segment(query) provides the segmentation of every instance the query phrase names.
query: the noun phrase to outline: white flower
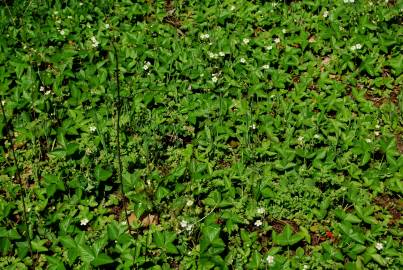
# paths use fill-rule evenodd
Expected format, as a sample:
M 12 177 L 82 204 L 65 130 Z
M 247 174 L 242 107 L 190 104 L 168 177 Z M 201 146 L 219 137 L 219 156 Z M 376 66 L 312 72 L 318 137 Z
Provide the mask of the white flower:
M 325 12 L 324 10 L 323 17 L 326 18 L 329 16 L 329 12 L 326 10 Z
M 267 263 L 270 265 L 274 264 L 274 256 L 268 255 L 267 259 Z
M 88 224 L 89 220 L 87 218 L 83 218 L 85 219 L 80 220 L 80 225 L 82 226 L 86 226 Z
M 286 29 L 282 29 L 282 33 L 285 34 L 287 32 Z
M 200 35 L 200 39 L 204 40 L 209 38 L 210 37 L 209 34 L 205 33 L 207 34 L 202 34 Z
M 93 36 L 91 37 L 92 47 L 94 47 L 94 48 L 98 47 L 99 43 L 96 39 L 95 36 Z
M 372 140 L 368 138 L 364 140 L 368 143 L 371 143 L 372 141 Z
M 81 2 L 78 4 L 81 6 L 84 4 Z
M 272 5 L 272 7 L 275 7 L 279 4 L 277 2 L 273 2 Z
M 187 221 L 184 220 L 180 222 L 180 226 L 183 228 L 187 227 L 188 224 Z
M 231 11 L 233 11 L 237 8 L 236 7 L 232 5 L 230 8 Z
M 379 127 L 381 126 L 377 124 L 375 127 L 377 129 L 381 128 Z
M 61 35 L 65 35 L 65 31 L 63 29 L 59 31 Z
M 110 28 L 110 25 L 109 24 L 105 24 L 105 28 L 108 29 Z
M 93 125 L 89 127 L 90 132 L 92 132 L 92 133 L 96 131 L 97 130 L 96 126 Z
M 309 269 L 309 266 L 308 265 L 304 265 L 303 268 L 303 270 L 305 270 Z
M 353 3 L 356 1 L 354 0 L 344 0 L 344 3 Z
M 255 226 L 260 227 L 262 225 L 262 221 L 261 220 L 257 220 L 254 224 Z
M 192 206 L 194 202 L 192 201 L 194 200 L 189 200 L 186 202 L 186 206 L 190 207 L 191 206 Z
M 362 48 L 362 45 L 358 43 L 358 44 L 353 45 L 351 48 L 352 51 L 358 50 Z
M 218 77 L 214 75 L 213 74 L 212 79 L 213 83 L 216 83 L 218 81 Z
M 299 136 L 297 139 L 298 142 L 301 143 L 304 141 L 304 137 L 303 136 Z
M 266 50 L 269 50 L 267 51 L 272 50 L 273 46 L 271 45 L 270 45 L 266 47 Z
M 225 55 L 225 53 L 223 52 L 219 52 L 219 56 L 224 57 Z
M 45 95 L 50 95 L 51 93 L 51 91 L 49 90 L 45 92 Z
M 147 61 L 147 62 L 144 63 L 143 68 L 144 70 L 148 70 L 151 65 L 151 63 Z
M 240 62 L 242 63 L 246 63 L 246 60 L 244 58 L 240 58 Z
M 2 100 L 2 104 L 4 107 L 5 103 L 5 100 Z
M 375 248 L 380 251 L 381 250 L 384 248 L 383 244 L 378 242 L 378 243 L 375 244 Z
M 44 92 L 45 90 L 44 86 L 41 86 L 40 89 L 41 92 Z
M 280 38 L 278 37 L 279 38 L 275 38 L 274 41 L 276 44 L 280 43 Z
M 378 131 L 376 131 L 374 132 L 375 136 L 379 136 L 380 134 L 380 132 Z
M 243 44 L 247 45 L 250 41 L 248 38 L 244 38 L 242 42 L 243 42 Z
M 180 226 L 188 231 L 191 231 L 193 227 L 193 224 L 190 224 L 186 221 L 184 220 L 180 222 Z
M 208 54 L 209 57 L 214 59 L 218 58 L 218 54 L 217 54 L 210 52 Z
M 318 139 L 320 139 L 320 135 L 319 134 L 315 134 L 313 137 L 313 138 Z
M 262 69 L 269 69 L 269 65 L 267 64 L 265 65 L 264 66 L 263 64 Z
M 264 214 L 265 212 L 265 208 L 261 207 L 257 209 L 257 214 Z
M 70 15 L 66 17 L 69 19 L 71 19 L 74 18 Z

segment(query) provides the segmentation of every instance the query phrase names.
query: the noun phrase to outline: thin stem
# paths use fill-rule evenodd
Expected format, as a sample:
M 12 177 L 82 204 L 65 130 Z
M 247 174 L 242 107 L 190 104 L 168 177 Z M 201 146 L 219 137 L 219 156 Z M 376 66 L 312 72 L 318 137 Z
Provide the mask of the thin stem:
M 34 261 L 32 247 L 31 243 L 31 239 L 29 230 L 27 214 L 27 210 L 25 200 L 26 192 L 21 179 L 19 167 L 14 148 L 13 139 L 14 137 L 15 139 L 15 134 L 14 129 L 12 125 L 8 126 L 7 125 L 8 121 L 6 116 L 3 104 L 3 100 L 0 96 L 0 104 L 3 116 L 4 121 L 6 125 L 7 135 L 9 142 L 10 140 L 12 154 L 14 163 L 16 167 L 16 171 L 15 174 L 19 185 L 21 189 L 22 194 L 21 199 L 22 197 L 23 211 L 23 215 L 26 227 L 27 235 L 28 246 L 31 258 L 34 263 Z M 11 132 L 11 137 L 10 134 L 10 130 Z
M 116 62 L 115 74 L 117 86 L 117 120 L 117 125 L 116 129 L 117 135 L 117 144 L 118 166 L 118 180 L 120 184 L 121 188 L 121 192 L 123 197 L 123 206 L 125 213 L 126 221 L 128 226 L 128 230 L 131 235 L 132 233 L 131 226 L 129 222 L 129 218 L 127 208 L 126 200 L 126 196 L 124 192 L 124 185 L 122 179 L 122 164 L 121 155 L 120 134 L 120 119 L 121 103 L 120 90 L 119 69 L 118 55 L 114 40 L 113 42 L 112 40 L 113 49 L 114 47 L 115 57 L 115 64 Z

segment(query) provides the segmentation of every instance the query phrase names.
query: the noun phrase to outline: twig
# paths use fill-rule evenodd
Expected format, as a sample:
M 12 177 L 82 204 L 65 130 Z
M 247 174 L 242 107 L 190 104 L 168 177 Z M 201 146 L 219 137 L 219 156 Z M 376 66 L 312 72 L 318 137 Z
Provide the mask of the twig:
M 129 218 L 127 208 L 126 200 L 127 198 L 124 192 L 124 185 L 122 179 L 122 165 L 121 156 L 120 135 L 120 113 L 122 104 L 121 103 L 120 90 L 119 69 L 118 55 L 114 40 L 112 40 L 112 44 L 114 49 L 115 55 L 115 61 L 116 65 L 115 70 L 115 74 L 117 86 L 117 120 L 117 125 L 116 129 L 117 135 L 117 144 L 118 166 L 118 180 L 120 184 L 121 188 L 121 192 L 123 197 L 123 206 L 125 213 L 126 221 L 128 226 L 128 230 L 130 235 L 132 234 L 131 226 L 129 222 Z
M 2 110 L 3 118 L 4 121 L 6 125 L 6 130 L 8 139 L 11 145 L 11 150 L 13 158 L 14 163 L 16 167 L 16 171 L 15 174 L 22 193 L 21 198 L 22 196 L 23 211 L 23 215 L 26 227 L 27 235 L 28 246 L 31 258 L 34 264 L 35 264 L 33 253 L 32 249 L 31 240 L 28 223 L 27 213 L 25 200 L 26 192 L 21 179 L 19 166 L 18 161 L 16 158 L 16 156 L 14 148 L 13 138 L 15 138 L 15 134 L 14 129 L 12 124 L 8 125 L 8 123 L 3 104 L 3 100 L 1 96 L 0 97 L 0 105 Z M 11 137 L 10 134 L 10 130 L 11 132 Z

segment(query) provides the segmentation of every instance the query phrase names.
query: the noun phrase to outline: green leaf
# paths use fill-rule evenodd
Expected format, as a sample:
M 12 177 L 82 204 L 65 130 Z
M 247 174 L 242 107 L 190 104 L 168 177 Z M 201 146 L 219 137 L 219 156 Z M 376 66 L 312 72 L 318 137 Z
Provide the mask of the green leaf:
M 101 253 L 92 261 L 92 265 L 94 265 L 96 267 L 102 265 L 109 264 L 114 262 L 114 260 L 106 254 L 105 253 Z
M 98 181 L 105 181 L 111 177 L 112 175 L 112 170 L 105 169 L 98 165 L 95 169 L 95 176 Z
M 31 243 L 33 251 L 42 252 L 44 252 L 48 250 L 47 248 L 43 246 L 48 240 L 47 239 L 43 239 L 41 240 L 37 240 L 31 241 Z
M 304 239 L 304 235 L 301 233 L 299 233 L 293 234 L 291 226 L 288 223 L 284 228 L 283 232 L 281 234 L 277 234 L 274 230 L 272 234 L 273 240 L 274 243 L 279 245 L 284 246 L 293 245 Z
M 51 270 L 64 270 L 66 269 L 64 265 L 58 258 L 50 256 L 46 256 L 46 258 L 48 262 L 48 269 Z
M 82 261 L 88 263 L 92 262 L 95 258 L 95 256 L 91 248 L 84 244 L 80 244 L 78 245 L 79 255 Z
M 78 248 L 77 247 L 77 246 L 74 240 L 69 236 L 63 236 L 59 237 L 59 239 L 65 248 L 72 249 Z

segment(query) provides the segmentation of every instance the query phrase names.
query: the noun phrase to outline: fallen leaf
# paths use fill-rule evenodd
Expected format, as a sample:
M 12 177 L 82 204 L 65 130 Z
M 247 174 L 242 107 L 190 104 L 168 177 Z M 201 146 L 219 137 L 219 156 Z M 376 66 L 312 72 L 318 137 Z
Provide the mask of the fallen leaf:
M 143 227 L 147 227 L 153 224 L 155 225 L 158 224 L 158 216 L 156 215 L 148 214 L 141 222 L 141 223 Z

